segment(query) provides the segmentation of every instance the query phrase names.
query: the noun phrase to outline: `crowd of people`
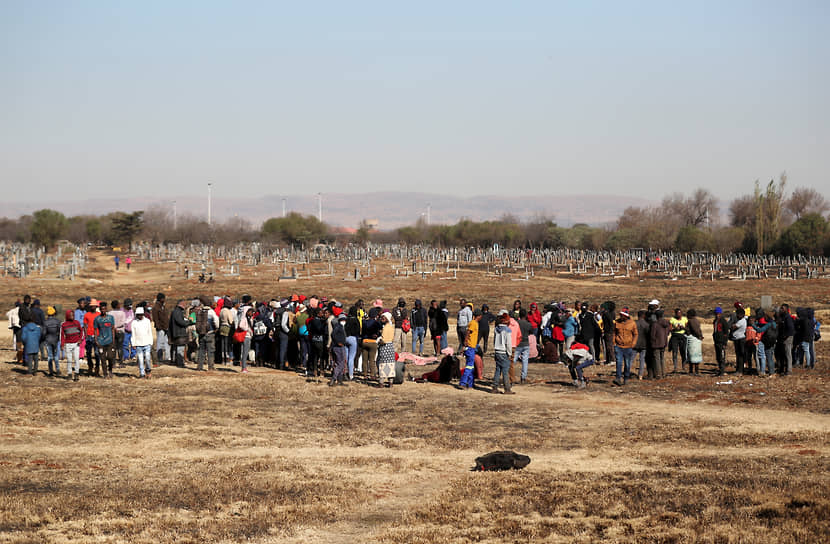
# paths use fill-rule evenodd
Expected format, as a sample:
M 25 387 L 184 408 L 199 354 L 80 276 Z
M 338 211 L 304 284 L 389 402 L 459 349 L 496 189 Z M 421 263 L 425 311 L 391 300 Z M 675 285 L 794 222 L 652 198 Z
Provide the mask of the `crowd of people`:
M 297 371 L 316 381 L 325 376 L 332 387 L 360 378 L 363 382 L 389 387 L 403 381 L 404 361 L 440 360 L 439 368 L 424 374 L 417 380 L 449 383 L 458 379 L 458 389 L 471 389 L 483 376 L 483 359 L 492 345 L 495 370 L 490 389 L 494 393 L 514 394 L 513 385 L 527 383 L 529 361 L 567 364 L 574 387 L 586 387 L 585 369 L 596 363 L 616 365 L 614 384 L 623 387 L 631 378 L 661 380 L 670 372 L 700 375 L 705 340 L 697 310 L 675 308 L 668 316 L 658 300 L 651 300 L 646 309 L 632 311 L 609 300 L 599 305 L 577 300 L 572 306 L 556 301 L 541 306 L 516 300 L 511 308 L 491 312 L 488 303 L 475 307 L 462 298 L 455 313 L 455 346 L 449 344 L 451 315 L 446 302 L 433 300 L 426 306 L 416 298 L 411 308 L 402 297 L 389 309 L 380 299 L 348 305 L 328 297 L 298 295 L 258 302 L 251 297 L 203 296 L 170 304 L 163 292 L 152 301 L 113 300 L 109 302 L 87 296 L 78 299 L 76 308 L 64 311 L 60 320 L 56 306 L 41 307 L 41 301 L 24 295 L 7 314 L 14 336 L 18 362 L 25 365 L 28 375 L 38 372 L 39 361 L 47 361 L 49 376 L 64 376 L 77 382 L 84 360 L 87 375 L 112 379 L 114 369 L 135 360 L 141 378 L 150 378 L 158 364 L 195 365 L 198 371 L 213 370 L 218 365 L 236 366 L 244 374 L 252 364 Z M 764 376 L 789 375 L 794 366 L 815 367 L 814 342 L 820 338 L 820 324 L 811 308 L 796 308 L 794 315 L 786 303 L 775 309 L 748 311 L 737 301 L 727 316 L 721 307 L 714 308 L 712 337 L 719 376 L 727 371 L 727 344 L 734 344 L 734 372 Z M 66 360 L 65 375 L 61 371 L 61 360 Z

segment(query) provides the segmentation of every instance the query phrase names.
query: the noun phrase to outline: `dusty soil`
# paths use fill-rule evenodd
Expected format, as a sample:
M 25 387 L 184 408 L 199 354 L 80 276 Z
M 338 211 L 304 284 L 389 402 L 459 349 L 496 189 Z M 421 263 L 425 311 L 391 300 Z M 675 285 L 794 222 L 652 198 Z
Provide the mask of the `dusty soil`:
M 246 376 L 227 366 L 206 374 L 162 365 L 151 380 L 138 380 L 135 366 L 119 369 L 114 380 L 83 378 L 78 382 L 21 374 L 6 330 L 0 339 L 0 446 L 0 542 L 459 542 L 825 542 L 830 540 L 830 392 L 826 342 L 818 342 L 818 369 L 783 378 L 712 375 L 712 350 L 707 345 L 703 377 L 673 375 L 661 382 L 633 381 L 623 388 L 612 386 L 612 366 L 594 366 L 587 371 L 592 383 L 584 390 L 573 389 L 563 366 L 531 363 L 530 382 L 510 397 L 485 393 L 486 381 L 476 391 L 460 391 L 451 386 L 409 382 L 386 391 L 358 383 L 332 389 L 293 373 L 256 367 Z M 482 272 L 462 271 L 456 280 L 395 279 L 388 271 L 360 282 L 342 282 L 346 267 L 333 278 L 317 278 L 279 285 L 273 269 L 243 270 L 242 279 L 220 277 L 211 287 L 172 277 L 176 265 L 140 263 L 114 274 L 104 253 L 86 274 L 104 283 L 94 285 L 43 278 L 0 281 L 0 296 L 10 301 L 26 292 L 69 307 L 83 293 L 99 298 L 151 299 L 160 289 L 173 297 L 207 293 L 251 294 L 260 297 L 299 292 L 333 295 L 342 300 L 415 298 L 456 300 L 460 296 L 498 308 L 518 297 L 525 301 L 559 299 L 613 300 L 636 309 L 655 296 L 670 306 L 709 308 L 739 300 L 755 306 L 761 294 L 772 294 L 774 301 L 827 309 L 830 280 L 735 282 L 585 279 L 538 276 L 527 283 L 491 277 Z M 469 472 L 475 457 L 497 449 L 513 449 L 533 458 L 527 469 L 506 473 Z M 492 358 L 485 358 L 486 378 L 492 375 Z M 414 376 L 434 367 L 409 367 Z

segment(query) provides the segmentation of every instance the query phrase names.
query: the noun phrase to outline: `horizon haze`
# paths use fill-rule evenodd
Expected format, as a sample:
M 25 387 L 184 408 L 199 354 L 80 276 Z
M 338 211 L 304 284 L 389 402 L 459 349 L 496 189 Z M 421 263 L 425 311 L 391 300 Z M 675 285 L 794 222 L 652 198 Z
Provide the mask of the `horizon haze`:
M 405 190 L 441 194 L 448 200 L 479 195 L 623 195 L 650 200 L 703 187 L 725 202 L 786 171 L 791 185 L 824 190 L 830 185 L 830 44 L 830 3 L 813 0 L 672 3 L 658 2 L 424 2 L 411 6 L 372 2 L 305 4 L 254 1 L 239 5 L 216 1 L 116 3 L 94 0 L 70 2 L 8 0 L 0 4 L 0 182 L 6 199 L 27 201 L 141 198 L 150 195 L 201 195 L 212 182 L 217 200 L 270 194 L 365 193 Z

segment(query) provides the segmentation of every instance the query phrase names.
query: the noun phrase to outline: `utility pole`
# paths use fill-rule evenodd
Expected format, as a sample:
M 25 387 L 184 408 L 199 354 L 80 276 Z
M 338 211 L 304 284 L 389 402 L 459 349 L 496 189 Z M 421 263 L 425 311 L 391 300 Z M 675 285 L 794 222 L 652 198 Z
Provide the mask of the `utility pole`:
M 173 207 L 173 221 L 174 225 L 173 226 L 175 231 L 177 228 L 177 213 L 176 200 L 172 201 Z
M 210 227 L 211 223 L 211 195 L 212 183 L 209 182 L 207 185 L 208 189 L 208 209 L 207 218 L 208 224 Z
M 285 218 L 286 216 L 286 199 L 284 198 L 282 198 L 282 217 Z
M 317 193 L 318 199 L 318 219 L 322 224 L 322 193 Z
M 427 203 L 426 219 L 426 223 L 428 227 L 430 225 L 431 215 L 431 203 Z

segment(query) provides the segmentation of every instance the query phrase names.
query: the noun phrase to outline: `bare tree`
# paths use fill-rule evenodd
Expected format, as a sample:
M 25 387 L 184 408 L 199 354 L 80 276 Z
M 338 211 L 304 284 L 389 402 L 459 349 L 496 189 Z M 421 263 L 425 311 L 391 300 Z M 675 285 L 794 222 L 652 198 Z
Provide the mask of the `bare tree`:
M 674 216 L 680 220 L 683 226 L 692 226 L 696 227 L 709 226 L 712 222 L 716 222 L 718 211 L 717 199 L 707 190 L 699 187 L 691 196 L 685 197 L 681 194 L 677 193 L 664 198 L 662 204 L 662 208 L 668 211 Z
M 799 187 L 793 190 L 792 194 L 784 203 L 784 208 L 793 215 L 796 220 L 809 213 L 816 213 L 823 215 L 830 210 L 830 204 L 819 192 L 812 188 Z
M 744 195 L 734 199 L 730 204 L 729 209 L 730 225 L 734 227 L 739 227 L 754 230 L 757 217 L 757 213 L 758 203 L 756 198 L 752 195 Z

